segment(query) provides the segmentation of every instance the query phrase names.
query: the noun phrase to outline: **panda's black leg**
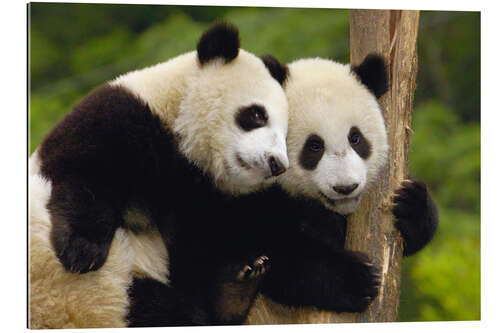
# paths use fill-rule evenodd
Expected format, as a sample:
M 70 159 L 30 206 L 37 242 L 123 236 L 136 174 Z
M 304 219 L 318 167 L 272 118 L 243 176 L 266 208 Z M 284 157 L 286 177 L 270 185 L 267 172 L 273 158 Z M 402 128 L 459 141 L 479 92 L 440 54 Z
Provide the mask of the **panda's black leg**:
M 129 312 L 127 318 L 128 326 L 133 327 L 156 327 L 179 326 L 185 326 L 210 325 L 208 313 L 201 308 L 198 302 L 180 291 L 161 282 L 148 278 L 135 278 L 132 285 L 128 291 L 130 302 Z
M 413 254 L 420 250 L 428 244 L 436 232 L 438 224 L 438 210 L 425 184 L 420 181 L 411 179 L 405 180 L 401 183 L 401 188 L 395 191 L 393 199 L 394 205 L 393 212 L 396 221 L 395 226 L 401 234 L 404 240 L 404 255 L 408 256 Z
M 261 292 L 275 301 L 282 304 L 298 307 L 305 306 L 314 306 L 324 310 L 340 312 L 363 312 L 377 295 L 380 282 L 379 270 L 369 259 L 366 255 L 358 252 L 344 251 L 331 252 L 326 249 L 321 250 L 315 249 L 310 252 L 306 250 L 302 254 L 298 254 L 287 260 L 280 258 L 273 261 L 273 266 L 265 277 L 262 285 Z
M 218 324 L 242 324 L 245 320 L 258 292 L 262 278 L 270 267 L 270 259 L 266 256 L 258 256 L 247 263 L 239 264 L 226 264 L 217 274 L 214 286 L 213 304 L 214 322 Z
M 47 206 L 50 212 L 52 222 L 51 239 L 55 252 L 65 269 L 75 273 L 84 273 L 98 269 L 105 263 L 116 228 L 121 224 L 121 217 L 110 203 L 104 191 L 100 191 L 88 184 L 72 180 L 65 181 L 53 184 L 51 198 Z

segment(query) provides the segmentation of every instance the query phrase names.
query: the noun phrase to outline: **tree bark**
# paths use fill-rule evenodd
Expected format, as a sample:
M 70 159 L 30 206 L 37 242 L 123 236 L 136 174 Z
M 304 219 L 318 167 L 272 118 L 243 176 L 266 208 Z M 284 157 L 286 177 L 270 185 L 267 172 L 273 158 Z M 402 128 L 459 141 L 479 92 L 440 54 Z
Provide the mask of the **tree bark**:
M 376 52 L 386 59 L 389 78 L 389 90 L 379 101 L 383 112 L 390 146 L 387 166 L 381 172 L 379 181 L 372 187 L 364 198 L 358 210 L 349 218 L 346 241 L 346 248 L 367 253 L 381 269 L 381 284 L 379 295 L 364 313 L 336 313 L 317 310 L 313 308 L 292 308 L 281 305 L 259 295 L 249 315 L 247 323 L 252 324 L 328 323 L 341 322 L 383 322 L 396 320 L 399 302 L 400 277 L 402 254 L 402 240 L 393 225 L 391 195 L 407 175 L 411 114 L 417 69 L 417 57 L 416 46 L 419 15 L 419 11 L 391 10 L 350 10 L 350 50 L 351 64 L 359 64 L 368 53 Z

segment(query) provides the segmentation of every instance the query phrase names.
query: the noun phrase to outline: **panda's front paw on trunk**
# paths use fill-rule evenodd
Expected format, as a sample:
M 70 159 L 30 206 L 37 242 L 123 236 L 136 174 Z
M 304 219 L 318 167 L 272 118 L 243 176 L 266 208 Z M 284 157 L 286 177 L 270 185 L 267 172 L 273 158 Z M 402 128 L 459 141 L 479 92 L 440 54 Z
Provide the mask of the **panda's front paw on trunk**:
M 413 254 L 423 248 L 432 238 L 437 228 L 438 222 L 438 215 L 436 206 L 430 194 L 427 189 L 426 184 L 418 180 L 410 179 L 402 181 L 401 186 L 395 193 L 393 197 L 394 206 L 393 211 L 395 219 L 395 226 L 401 234 L 404 240 L 404 255 L 407 256 Z
M 81 273 L 81 274 L 97 270 L 103 266 L 105 262 L 109 252 L 111 241 L 105 240 L 89 240 L 71 231 L 64 235 L 60 233 L 58 234 L 53 233 L 52 238 L 52 242 L 55 249 L 56 255 L 66 270 L 75 273 Z
M 263 255 L 258 257 L 250 263 L 244 265 L 238 273 L 237 276 L 237 280 L 242 281 L 246 281 L 260 277 L 269 269 L 270 265 L 270 260 L 267 256 Z
M 380 284 L 380 268 L 372 262 L 369 257 L 362 253 L 358 252 L 349 252 L 350 262 L 348 270 L 342 280 L 343 287 L 338 299 L 338 306 L 334 310 L 338 312 L 363 312 L 378 295 Z

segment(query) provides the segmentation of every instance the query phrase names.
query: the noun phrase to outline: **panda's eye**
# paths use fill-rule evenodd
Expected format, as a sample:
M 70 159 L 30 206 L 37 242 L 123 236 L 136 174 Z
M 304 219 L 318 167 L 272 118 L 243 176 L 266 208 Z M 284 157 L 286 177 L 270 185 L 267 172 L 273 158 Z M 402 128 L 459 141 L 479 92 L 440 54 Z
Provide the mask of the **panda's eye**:
M 255 121 L 259 121 L 264 122 L 267 120 L 265 112 L 261 109 L 260 108 L 256 108 L 252 110 Z
M 319 152 L 323 150 L 324 146 L 323 147 L 323 142 L 319 140 L 310 140 L 308 143 L 308 148 L 313 152 Z
M 366 159 L 370 157 L 372 151 L 371 144 L 367 138 L 363 134 L 358 127 L 354 126 L 349 130 L 348 139 L 350 144 L 352 148 L 361 158 Z
M 358 145 L 360 142 L 361 137 L 359 132 L 353 132 L 355 133 L 351 133 L 348 138 L 351 145 Z
M 318 135 L 314 134 L 310 134 L 306 140 L 304 144 L 301 152 L 299 156 L 299 164 L 306 170 L 314 170 L 322 158 L 324 154 L 325 146 L 323 139 Z
M 254 129 L 262 127 L 266 125 L 268 120 L 268 116 L 266 112 L 265 108 L 259 105 L 253 105 L 241 108 L 237 113 L 235 117 L 236 124 L 241 128 L 246 131 L 250 131 Z

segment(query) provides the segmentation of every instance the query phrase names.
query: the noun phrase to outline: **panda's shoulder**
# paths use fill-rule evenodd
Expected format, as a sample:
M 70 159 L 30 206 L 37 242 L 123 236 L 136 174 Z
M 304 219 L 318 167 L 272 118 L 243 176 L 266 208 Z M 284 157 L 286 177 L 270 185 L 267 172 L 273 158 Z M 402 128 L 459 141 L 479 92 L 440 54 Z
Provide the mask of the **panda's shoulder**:
M 41 143 L 39 153 L 42 165 L 42 172 L 51 178 L 62 170 L 81 169 L 83 165 L 87 167 L 89 172 L 100 170 L 102 166 L 120 165 L 124 168 L 145 162 L 143 156 L 149 156 L 153 146 L 170 146 L 169 150 L 174 154 L 174 140 L 173 136 L 156 115 L 152 113 L 148 105 L 127 89 L 118 85 L 105 84 L 96 88 L 79 102 L 72 109 L 52 130 Z

